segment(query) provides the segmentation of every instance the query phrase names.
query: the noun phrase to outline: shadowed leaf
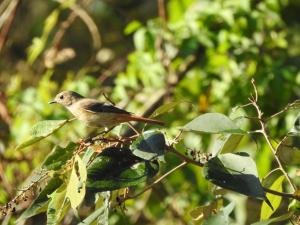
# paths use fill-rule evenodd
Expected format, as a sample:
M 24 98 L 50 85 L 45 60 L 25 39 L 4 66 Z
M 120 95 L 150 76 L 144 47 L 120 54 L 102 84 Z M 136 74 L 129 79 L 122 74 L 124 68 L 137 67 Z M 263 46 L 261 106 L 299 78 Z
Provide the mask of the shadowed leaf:
M 165 139 L 163 134 L 159 132 L 155 131 L 148 131 L 144 133 L 141 136 L 135 140 L 130 147 L 132 151 L 133 154 L 143 159 L 147 160 L 151 160 L 164 155 L 165 151 Z
M 219 186 L 248 196 L 260 198 L 266 200 L 265 193 L 258 177 L 257 171 L 255 163 L 249 156 L 247 153 L 239 154 L 226 153 L 213 158 L 206 163 L 203 170 L 205 178 L 215 184 Z
M 136 185 L 147 180 L 149 178 L 154 176 L 158 171 L 158 164 L 154 162 L 143 161 L 143 160 L 133 155 L 129 149 L 125 148 L 108 148 L 98 155 L 89 166 L 87 172 L 88 170 L 87 189 L 97 192 L 102 191 L 113 190 Z

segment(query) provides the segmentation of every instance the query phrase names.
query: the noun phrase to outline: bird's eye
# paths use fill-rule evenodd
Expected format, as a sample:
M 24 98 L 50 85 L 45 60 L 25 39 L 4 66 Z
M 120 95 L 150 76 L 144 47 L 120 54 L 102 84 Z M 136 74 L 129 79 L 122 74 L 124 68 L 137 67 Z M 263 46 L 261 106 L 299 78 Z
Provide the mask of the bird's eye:
M 58 98 L 63 99 L 64 99 L 64 96 L 62 95 Z

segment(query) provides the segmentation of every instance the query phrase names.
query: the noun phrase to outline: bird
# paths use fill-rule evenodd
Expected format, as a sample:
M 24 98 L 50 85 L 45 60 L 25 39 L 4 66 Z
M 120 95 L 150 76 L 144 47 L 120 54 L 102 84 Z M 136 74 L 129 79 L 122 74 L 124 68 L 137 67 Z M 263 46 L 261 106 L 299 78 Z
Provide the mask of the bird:
M 137 116 L 131 113 L 117 107 L 112 104 L 108 103 L 101 102 L 95 99 L 87 98 L 73 91 L 63 91 L 55 96 L 54 100 L 50 101 L 49 104 L 57 103 L 60 104 L 70 111 L 77 119 L 85 123 L 87 126 L 92 127 L 109 129 L 122 123 L 133 121 L 135 121 L 153 124 L 159 125 L 163 125 L 164 123 L 158 120 Z

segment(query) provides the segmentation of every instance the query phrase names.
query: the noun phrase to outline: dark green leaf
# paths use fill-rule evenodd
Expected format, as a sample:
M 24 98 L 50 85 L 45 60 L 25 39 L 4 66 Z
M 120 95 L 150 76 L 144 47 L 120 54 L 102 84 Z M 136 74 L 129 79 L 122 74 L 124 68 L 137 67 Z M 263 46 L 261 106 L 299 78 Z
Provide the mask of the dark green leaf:
M 153 177 L 158 171 L 158 164 L 154 162 L 143 161 L 139 158 L 133 155 L 129 149 L 123 148 L 108 148 L 98 155 L 88 167 L 87 189 L 97 192 L 102 191 L 113 190 L 136 185 L 147 180 L 149 177 Z
M 43 167 L 49 170 L 58 170 L 63 166 L 64 166 L 69 159 L 73 156 L 73 153 L 77 146 L 77 144 L 71 142 L 64 148 L 59 146 L 55 146 L 51 153 L 50 153 L 46 159 L 43 164 Z
M 219 186 L 248 196 L 260 198 L 266 200 L 265 193 L 258 177 L 256 166 L 254 161 L 246 154 L 238 154 L 226 153 L 213 158 L 206 163 L 203 170 L 205 178 L 215 184 Z
M 34 125 L 31 132 L 31 136 L 28 140 L 17 146 L 16 150 L 22 149 L 35 143 L 47 137 L 56 131 L 60 128 L 64 126 L 68 121 L 69 120 L 44 120 L 46 121 L 41 121 Z
M 165 151 L 165 139 L 163 134 L 157 131 L 147 131 L 141 135 L 134 141 L 130 147 L 132 151 L 133 154 L 143 159 L 147 160 L 151 160 L 164 155 Z
M 224 133 L 241 134 L 245 134 L 246 132 L 242 130 L 231 120 L 226 116 L 222 114 L 218 113 L 207 113 L 202 115 L 201 115 L 196 118 L 184 126 L 183 129 L 186 130 L 201 132 L 208 133 Z

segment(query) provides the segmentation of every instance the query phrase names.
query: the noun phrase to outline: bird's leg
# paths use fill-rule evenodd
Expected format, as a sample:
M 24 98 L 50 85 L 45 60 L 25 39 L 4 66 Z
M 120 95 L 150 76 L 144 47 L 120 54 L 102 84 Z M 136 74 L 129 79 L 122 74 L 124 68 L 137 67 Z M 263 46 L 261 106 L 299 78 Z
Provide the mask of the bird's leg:
M 113 129 L 114 129 L 115 126 L 113 126 L 109 128 L 105 127 L 103 131 L 102 131 L 92 138 L 92 142 L 93 141 L 99 137 L 100 136 L 102 136 L 108 133 Z
M 130 122 L 127 122 L 128 126 L 137 134 L 140 135 L 140 131 L 139 133 Z

